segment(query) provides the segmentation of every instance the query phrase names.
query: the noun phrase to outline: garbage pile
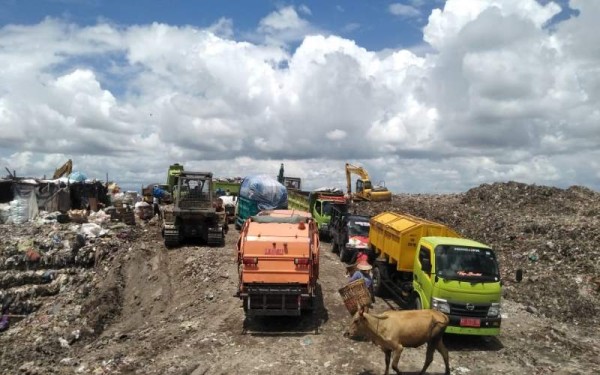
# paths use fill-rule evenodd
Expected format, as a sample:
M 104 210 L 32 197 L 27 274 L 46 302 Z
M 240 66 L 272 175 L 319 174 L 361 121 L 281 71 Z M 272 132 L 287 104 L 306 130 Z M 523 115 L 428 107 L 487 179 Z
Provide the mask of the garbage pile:
M 136 241 L 146 223 L 141 220 L 140 225 L 133 226 L 111 219 L 110 215 L 101 210 L 88 215 L 71 213 L 64 224 L 55 219 L 62 213 L 41 213 L 35 220 L 21 224 L 0 224 L 0 300 L 3 322 L 0 326 L 2 347 L 18 339 L 19 344 L 31 349 L 13 359 L 25 364 L 39 356 L 50 357 L 57 353 L 64 353 L 77 341 L 97 335 L 97 319 L 105 319 L 105 313 L 90 311 L 89 301 L 99 277 L 98 270 L 109 269 L 115 258 L 128 249 L 130 243 Z M 24 373 L 48 373 L 27 368 L 21 368 Z M 10 350 L 6 360 L 10 360 Z
M 392 202 L 355 202 L 355 210 L 363 214 L 374 215 L 387 209 L 410 214 L 448 225 L 465 236 L 489 244 L 494 248 L 499 259 L 504 285 L 504 297 L 521 302 L 537 313 L 560 321 L 597 326 L 600 321 L 600 248 L 600 193 L 578 186 L 563 189 L 512 182 L 482 185 L 460 194 L 406 194 L 394 195 Z M 516 269 L 523 269 L 525 279 L 520 283 L 514 282 Z
M 121 248 L 124 240 L 130 240 L 135 229 L 134 203 L 137 197 L 133 194 L 112 191 L 109 200 L 113 205 L 100 209 L 94 205 L 94 211 L 89 204 L 87 209 L 70 209 L 65 212 L 61 211 L 47 212 L 38 210 L 35 190 L 31 188 L 29 196 L 30 201 L 22 204 L 25 194 L 19 193 L 13 201 L 0 207 L 1 218 L 0 223 L 0 300 L 3 316 L 12 316 L 18 319 L 25 318 L 42 307 L 44 298 L 86 284 L 94 273 L 93 268 L 100 261 Z M 7 330 L 10 326 L 10 319 L 3 319 L 2 330 Z M 154 223 L 158 218 L 144 217 L 143 224 L 152 218 Z M 77 197 L 87 197 L 83 193 Z M 29 185 L 38 188 L 36 184 Z M 86 188 L 83 184 L 80 189 Z

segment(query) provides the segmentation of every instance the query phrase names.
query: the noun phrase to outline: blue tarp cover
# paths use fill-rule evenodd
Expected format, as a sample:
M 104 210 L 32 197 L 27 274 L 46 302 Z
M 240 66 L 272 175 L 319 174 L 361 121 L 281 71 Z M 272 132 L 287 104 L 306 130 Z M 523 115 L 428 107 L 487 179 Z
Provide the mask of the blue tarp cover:
M 69 176 L 69 182 L 85 182 L 87 178 L 87 177 L 83 172 L 77 171 L 73 171 Z
M 280 208 L 287 208 L 288 200 L 286 187 L 280 183 L 274 178 L 268 175 L 254 175 L 250 176 L 247 176 L 242 182 L 240 189 L 240 196 L 256 201 L 257 205 L 260 210 L 268 210 Z

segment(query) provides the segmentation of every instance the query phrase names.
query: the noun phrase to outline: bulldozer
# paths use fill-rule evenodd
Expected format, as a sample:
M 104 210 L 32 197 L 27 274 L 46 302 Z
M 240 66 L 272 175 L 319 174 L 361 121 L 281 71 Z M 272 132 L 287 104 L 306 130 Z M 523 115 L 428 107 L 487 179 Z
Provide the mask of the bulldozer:
M 175 180 L 173 188 L 173 204 L 162 206 L 161 210 L 162 228 L 163 239 L 166 247 L 172 247 L 177 246 L 186 239 L 198 238 L 210 246 L 223 246 L 225 241 L 225 233 L 227 229 L 226 216 L 224 211 L 218 211 L 213 203 L 212 172 L 186 172 L 182 171 Z
M 356 200 L 379 201 L 391 201 L 392 195 L 390 191 L 383 185 L 373 186 L 368 173 L 364 168 L 347 163 L 345 166 L 347 185 L 347 192 L 350 199 Z M 355 193 L 352 193 L 352 185 L 351 176 L 353 173 L 358 175 L 359 177 L 356 181 L 356 189 Z

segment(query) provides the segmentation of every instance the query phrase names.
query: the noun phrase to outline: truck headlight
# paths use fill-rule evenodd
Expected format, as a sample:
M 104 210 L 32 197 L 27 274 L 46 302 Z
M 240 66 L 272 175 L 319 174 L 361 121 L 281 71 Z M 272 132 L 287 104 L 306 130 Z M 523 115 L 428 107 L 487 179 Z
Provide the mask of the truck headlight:
M 435 309 L 440 311 L 441 312 L 448 314 L 450 313 L 450 308 L 449 304 L 446 300 L 435 298 L 433 298 L 432 303 L 432 309 Z
M 492 303 L 488 311 L 487 317 L 496 317 L 500 316 L 501 310 L 501 308 L 500 303 Z

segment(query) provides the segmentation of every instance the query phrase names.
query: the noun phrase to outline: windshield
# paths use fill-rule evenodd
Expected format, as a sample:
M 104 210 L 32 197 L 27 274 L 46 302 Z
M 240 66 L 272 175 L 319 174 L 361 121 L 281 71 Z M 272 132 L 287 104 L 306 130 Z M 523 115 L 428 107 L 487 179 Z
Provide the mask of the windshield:
M 177 194 L 180 200 L 209 200 L 210 198 L 205 188 L 206 180 L 195 178 L 189 178 L 183 177 L 179 179 L 178 191 Z
M 367 221 L 360 221 L 350 220 L 348 223 L 348 235 L 351 236 L 357 236 L 368 237 L 369 235 L 370 223 Z
M 440 245 L 435 248 L 437 275 L 443 278 L 448 279 L 471 281 L 499 281 L 499 274 L 498 267 L 494 252 L 491 249 L 445 245 Z
M 322 210 L 321 215 L 328 216 L 330 216 L 332 212 L 332 207 L 336 206 L 340 206 L 337 203 L 329 201 L 323 201 L 322 206 Z

